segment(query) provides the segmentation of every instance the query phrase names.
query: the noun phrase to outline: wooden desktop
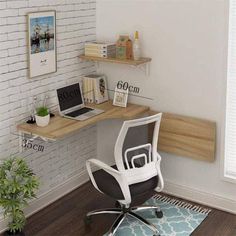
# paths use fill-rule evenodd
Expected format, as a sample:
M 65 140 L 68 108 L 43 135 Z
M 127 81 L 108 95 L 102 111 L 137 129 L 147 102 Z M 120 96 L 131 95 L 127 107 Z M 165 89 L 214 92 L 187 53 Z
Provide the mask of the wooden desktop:
M 17 126 L 18 131 L 24 134 L 29 134 L 51 140 L 57 140 L 78 131 L 83 128 L 87 126 L 95 124 L 100 121 L 104 120 L 113 119 L 122 119 L 126 120 L 128 119 L 132 119 L 145 113 L 149 111 L 149 107 L 140 105 L 132 104 L 128 104 L 126 108 L 114 106 L 112 105 L 112 100 L 98 105 L 90 105 L 88 106 L 104 110 L 105 112 L 93 117 L 88 119 L 84 121 L 79 121 L 62 117 L 56 113 L 55 117 L 51 118 L 49 125 L 45 127 L 39 127 L 35 124 L 31 124 L 23 123 Z

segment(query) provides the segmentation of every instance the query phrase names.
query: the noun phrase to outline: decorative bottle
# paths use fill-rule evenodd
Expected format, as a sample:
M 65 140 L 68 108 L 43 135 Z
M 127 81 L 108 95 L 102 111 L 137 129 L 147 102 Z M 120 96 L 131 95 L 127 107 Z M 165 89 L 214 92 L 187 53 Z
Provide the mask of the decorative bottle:
M 138 31 L 136 31 L 135 34 L 133 46 L 133 54 L 134 60 L 139 60 L 141 57 L 141 48 L 140 44 Z

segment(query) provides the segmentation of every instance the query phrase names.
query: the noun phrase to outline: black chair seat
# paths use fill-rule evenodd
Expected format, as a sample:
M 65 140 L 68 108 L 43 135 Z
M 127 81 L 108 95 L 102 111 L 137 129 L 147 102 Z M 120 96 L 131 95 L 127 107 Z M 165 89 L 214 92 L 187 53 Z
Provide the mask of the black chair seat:
M 93 175 L 98 187 L 102 192 L 115 199 L 120 200 L 124 199 L 124 197 L 120 187 L 118 183 L 115 178 L 103 170 L 102 169 L 93 173 Z M 133 197 L 150 191 L 155 189 L 158 183 L 158 176 L 155 176 L 150 179 L 146 181 L 133 184 L 129 186 L 131 194 L 131 197 Z M 116 165 L 115 165 L 111 168 L 117 169 Z

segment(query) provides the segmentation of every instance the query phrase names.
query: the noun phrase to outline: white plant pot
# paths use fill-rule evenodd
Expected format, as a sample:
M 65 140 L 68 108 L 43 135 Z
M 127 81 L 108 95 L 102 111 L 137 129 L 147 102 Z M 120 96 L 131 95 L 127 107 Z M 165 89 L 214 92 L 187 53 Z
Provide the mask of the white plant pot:
M 43 117 L 41 116 L 35 115 L 36 123 L 39 127 L 44 127 L 48 125 L 50 120 L 50 114 L 48 114 L 48 115 Z

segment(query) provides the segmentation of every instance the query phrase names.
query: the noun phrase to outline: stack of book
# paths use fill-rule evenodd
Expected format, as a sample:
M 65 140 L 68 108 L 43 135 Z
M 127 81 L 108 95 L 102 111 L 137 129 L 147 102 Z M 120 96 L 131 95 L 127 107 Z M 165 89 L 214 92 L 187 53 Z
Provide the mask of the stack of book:
M 83 79 L 83 91 L 84 101 L 87 103 L 94 103 L 99 104 L 104 102 L 108 100 L 108 93 L 107 80 L 105 75 L 91 74 L 90 75 L 84 76 Z
M 113 43 L 103 43 L 95 42 L 91 42 L 89 43 L 85 43 L 85 56 L 89 56 L 105 58 L 114 58 L 116 55 L 116 45 Z

